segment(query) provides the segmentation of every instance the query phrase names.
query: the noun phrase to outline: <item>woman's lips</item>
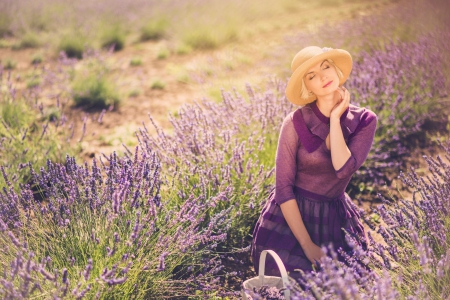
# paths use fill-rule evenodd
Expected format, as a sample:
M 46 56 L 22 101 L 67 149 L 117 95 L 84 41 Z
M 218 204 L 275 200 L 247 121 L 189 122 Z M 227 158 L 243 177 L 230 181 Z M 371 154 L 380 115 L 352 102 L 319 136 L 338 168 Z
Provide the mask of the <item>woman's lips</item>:
M 331 84 L 333 82 L 331 81 L 329 82 L 325 85 L 322 87 L 325 88 Z

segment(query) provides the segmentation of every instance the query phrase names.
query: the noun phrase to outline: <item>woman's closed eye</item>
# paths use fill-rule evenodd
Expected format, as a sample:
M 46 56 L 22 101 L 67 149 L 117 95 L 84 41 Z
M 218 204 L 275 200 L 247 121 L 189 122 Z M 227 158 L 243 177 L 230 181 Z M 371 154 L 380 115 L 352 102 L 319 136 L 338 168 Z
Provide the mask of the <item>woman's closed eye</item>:
M 323 69 L 321 70 L 325 70 L 330 68 L 330 66 L 329 65 L 325 65 Z M 316 76 L 313 75 L 308 78 L 310 80 L 311 80 Z

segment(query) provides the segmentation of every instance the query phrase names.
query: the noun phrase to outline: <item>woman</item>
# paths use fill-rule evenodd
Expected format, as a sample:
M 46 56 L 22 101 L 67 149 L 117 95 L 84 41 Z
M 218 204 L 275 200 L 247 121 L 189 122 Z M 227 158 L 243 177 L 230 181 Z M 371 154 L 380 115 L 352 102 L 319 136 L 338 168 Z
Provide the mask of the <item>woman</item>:
M 300 274 L 294 269 L 301 269 L 307 272 L 312 270 L 314 265 L 324 254 L 321 248 L 331 243 L 335 249 L 342 248 L 346 251 L 352 250 L 346 243 L 344 229 L 352 235 L 361 246 L 367 247 L 364 229 L 359 218 L 358 208 L 354 205 L 345 190 L 352 176 L 365 161 L 372 145 L 378 117 L 368 109 L 350 105 L 350 93 L 343 85 L 352 70 L 352 57 L 346 50 L 309 46 L 296 53 L 291 65 L 292 75 L 287 85 L 286 94 L 288 100 L 300 107 L 285 118 L 281 128 L 276 157 L 276 183 L 256 225 L 253 233 L 252 256 L 255 269 L 258 273 L 259 256 L 262 250 L 271 249 L 277 252 L 291 276 L 296 277 Z M 267 261 L 265 274 L 279 276 L 278 269 L 273 261 Z

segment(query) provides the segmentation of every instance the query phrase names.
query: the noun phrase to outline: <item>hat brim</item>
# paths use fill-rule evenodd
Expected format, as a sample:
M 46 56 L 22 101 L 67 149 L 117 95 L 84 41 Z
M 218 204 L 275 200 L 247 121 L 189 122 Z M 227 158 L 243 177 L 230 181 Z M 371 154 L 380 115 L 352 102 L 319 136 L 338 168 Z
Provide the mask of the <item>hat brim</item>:
M 307 71 L 316 64 L 326 59 L 331 59 L 335 64 L 342 72 L 344 77 L 340 78 L 339 87 L 346 81 L 352 69 L 352 59 L 351 55 L 347 51 L 340 49 L 333 49 L 317 55 L 316 55 L 305 62 L 296 69 L 293 73 L 288 82 L 286 89 L 286 96 L 290 102 L 296 105 L 302 106 L 315 101 L 317 96 L 313 95 L 307 98 L 301 98 L 302 86 L 302 79 L 306 71 Z

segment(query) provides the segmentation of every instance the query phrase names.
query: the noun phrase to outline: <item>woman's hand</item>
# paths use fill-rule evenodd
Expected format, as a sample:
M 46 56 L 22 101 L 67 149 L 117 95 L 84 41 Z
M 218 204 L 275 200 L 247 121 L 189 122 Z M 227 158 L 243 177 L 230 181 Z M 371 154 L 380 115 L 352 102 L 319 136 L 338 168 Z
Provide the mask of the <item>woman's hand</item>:
M 341 116 L 344 112 L 349 106 L 350 102 L 350 94 L 348 90 L 344 87 L 340 87 L 336 90 L 340 95 L 342 99 L 340 102 L 338 102 L 332 110 L 330 116 L 330 118 L 340 118 Z
M 320 259 L 325 256 L 325 254 L 320 247 L 319 247 L 311 241 L 312 242 L 305 244 L 307 245 L 302 246 L 302 248 L 305 254 L 310 261 L 315 265 L 316 265 L 316 261 L 320 263 Z

